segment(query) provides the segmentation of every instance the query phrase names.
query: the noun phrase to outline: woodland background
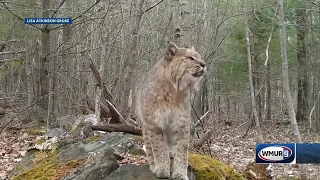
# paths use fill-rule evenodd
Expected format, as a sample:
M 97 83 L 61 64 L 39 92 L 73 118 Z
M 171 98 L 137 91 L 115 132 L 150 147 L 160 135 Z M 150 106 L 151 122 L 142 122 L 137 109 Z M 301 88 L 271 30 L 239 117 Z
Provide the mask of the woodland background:
M 206 131 L 213 124 L 223 124 L 222 126 L 243 126 L 247 128 L 240 133 L 244 134 L 255 124 L 259 136 L 260 126 L 265 137 L 271 134 L 263 129 L 272 125 L 290 124 L 290 109 L 285 102 L 289 99 L 284 94 L 280 40 L 279 4 L 277 0 L 148 0 L 104 0 L 41 0 L 0 0 L 0 95 L 1 105 L 0 110 L 3 115 L 7 106 L 16 106 L 18 112 L 34 110 L 51 129 L 65 123 L 59 119 L 64 116 L 73 116 L 83 113 L 95 113 L 100 121 L 110 120 L 114 123 L 132 122 L 136 120 L 134 103 L 137 81 L 163 54 L 164 49 L 169 41 L 173 41 L 182 46 L 194 46 L 209 66 L 209 71 L 199 92 L 193 95 L 193 124 L 201 125 L 193 135 L 204 133 L 212 135 L 215 130 Z M 289 71 L 289 85 L 297 123 L 315 138 L 320 129 L 320 46 L 320 0 L 284 0 L 284 20 L 286 31 L 286 46 Z M 24 17 L 72 17 L 73 25 L 25 25 L 23 21 Z M 104 85 L 98 84 L 90 66 L 93 62 L 102 78 Z M 286 126 L 284 131 L 290 131 L 290 126 Z M 111 115 L 116 109 L 116 116 Z

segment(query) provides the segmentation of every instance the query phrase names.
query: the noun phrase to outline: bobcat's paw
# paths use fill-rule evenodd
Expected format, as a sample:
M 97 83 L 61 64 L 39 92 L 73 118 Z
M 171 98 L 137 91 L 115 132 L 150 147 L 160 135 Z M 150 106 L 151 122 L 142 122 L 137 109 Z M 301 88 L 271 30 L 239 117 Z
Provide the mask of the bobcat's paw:
M 154 164 L 149 164 L 149 168 L 151 172 L 154 172 L 155 166 Z
M 169 179 L 176 180 L 189 180 L 188 176 L 186 175 L 179 174 L 175 173 L 177 174 L 172 174 L 171 178 Z
M 169 168 L 155 167 L 152 172 L 157 176 L 155 177 L 162 179 L 171 177 L 170 176 L 170 170 Z

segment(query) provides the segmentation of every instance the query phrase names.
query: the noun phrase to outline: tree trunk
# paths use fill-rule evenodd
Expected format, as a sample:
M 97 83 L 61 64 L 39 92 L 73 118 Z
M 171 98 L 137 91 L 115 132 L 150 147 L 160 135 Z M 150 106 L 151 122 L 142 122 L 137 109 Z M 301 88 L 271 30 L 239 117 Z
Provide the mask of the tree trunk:
M 104 24 L 101 33 L 101 42 L 102 40 L 101 47 L 101 53 L 100 64 L 99 73 L 102 79 L 104 79 L 104 73 L 106 61 L 107 61 L 106 54 L 107 43 L 108 39 L 107 39 L 109 32 L 109 26 L 105 25 L 108 23 L 103 21 Z M 101 122 L 101 118 L 100 120 L 101 114 L 101 113 L 102 87 L 103 86 L 101 83 L 100 87 L 97 87 L 95 102 L 95 114 L 99 125 Z M 105 7 L 104 13 L 107 14 L 109 5 L 108 0 L 107 2 L 106 0 L 104 9 Z M 105 20 L 106 22 L 106 19 Z
M 251 48 L 253 49 L 252 55 L 253 53 L 252 57 L 251 62 L 252 60 L 252 70 L 253 82 L 254 92 L 256 103 L 256 107 L 259 119 L 261 119 L 261 94 L 263 93 L 259 92 L 260 87 L 260 83 L 258 69 L 258 55 L 255 54 L 254 49 L 255 48 Z
M 189 0 L 181 0 L 179 1 L 180 15 L 180 23 L 181 31 L 180 33 L 181 37 L 181 41 L 180 46 L 185 47 L 191 47 L 191 43 L 190 38 L 191 38 L 190 33 L 192 23 L 191 25 L 190 21 L 191 23 L 191 7 L 190 9 L 191 4 L 189 3 L 192 3 L 187 1 Z
M 99 74 L 100 74 L 102 79 L 104 79 L 104 71 L 106 59 L 106 47 L 107 43 L 106 36 L 105 38 L 103 34 L 102 36 L 101 53 L 100 66 L 99 70 Z M 95 114 L 99 125 L 101 122 L 100 116 L 101 114 L 101 108 L 102 92 L 102 83 L 99 88 L 98 86 L 97 88 L 95 102 Z M 108 7 L 107 5 L 106 7 Z
M 48 81 L 49 79 L 48 86 L 48 92 L 47 119 L 47 128 L 58 127 L 59 125 L 57 121 L 56 123 L 56 118 L 58 106 L 57 100 L 58 100 L 57 87 L 57 68 L 58 70 L 57 62 L 58 58 L 57 53 L 53 50 L 57 47 L 59 37 L 58 36 L 58 31 L 55 31 L 51 32 L 49 37 L 50 41 L 49 47 L 49 51 L 53 52 L 52 55 L 48 55 L 48 60 L 50 57 L 50 61 L 48 61 Z
M 171 16 L 172 18 L 173 32 L 170 34 L 174 36 L 169 39 L 173 41 L 179 46 L 180 46 L 181 42 L 181 32 L 180 21 L 179 0 L 172 0 L 171 9 Z
M 32 42 L 33 41 L 29 39 L 31 38 L 26 37 L 26 46 L 25 44 L 26 52 L 26 72 L 27 78 L 28 96 L 28 106 L 29 106 L 33 103 L 34 99 L 34 91 L 33 74 L 32 61 L 33 61 L 32 57 L 33 51 L 32 47 L 34 47 Z
M 283 90 L 287 105 L 287 108 L 289 112 L 290 121 L 292 130 L 294 134 L 295 139 L 297 143 L 302 143 L 302 142 L 296 118 L 290 90 L 289 85 L 288 65 L 286 45 L 287 38 L 286 37 L 286 31 L 284 19 L 283 0 L 279 0 L 279 19 L 281 28 L 280 31 L 280 40 L 281 52 L 282 66 Z M 306 169 L 305 165 L 300 165 L 301 169 L 301 179 L 306 180 L 307 178 L 306 173 Z
M 296 11 L 296 21 L 297 27 L 296 25 L 297 35 L 297 60 L 299 65 L 298 76 L 298 83 L 297 112 L 296 116 L 297 120 L 302 122 L 307 120 L 308 109 L 308 69 L 306 53 L 306 46 L 305 44 L 307 32 L 306 29 L 306 10 L 303 6 L 302 8 L 297 8 Z
M 134 70 L 136 66 L 137 57 L 138 45 L 138 34 L 140 27 L 140 23 L 143 13 L 143 8 L 144 0 L 134 1 L 134 10 L 137 10 L 137 14 L 134 17 L 133 28 L 131 34 L 132 34 L 132 38 L 131 45 L 129 53 L 130 55 L 127 60 L 126 74 L 123 81 L 124 85 L 123 96 L 122 98 L 120 97 L 122 100 L 121 110 L 125 113 L 125 119 L 130 113 L 130 109 L 128 109 L 128 101 L 133 81 L 133 76 Z
M 248 64 L 248 68 L 249 74 L 248 72 L 249 79 L 250 93 L 251 97 L 251 101 L 252 111 L 254 116 L 255 122 L 256 130 L 258 134 L 258 141 L 261 142 L 263 137 L 262 136 L 262 131 L 261 131 L 259 119 L 258 114 L 256 108 L 255 94 L 254 90 L 253 81 L 252 66 L 251 61 L 252 63 L 251 56 L 250 44 L 249 35 L 249 30 L 247 17 L 246 12 L 247 14 L 246 6 L 247 8 L 247 1 L 245 0 L 243 0 L 243 11 L 245 15 L 245 28 L 246 42 L 247 50 Z
M 62 36 L 62 42 L 63 40 L 62 50 L 64 51 L 62 55 L 62 61 L 65 61 L 65 67 L 60 67 L 63 69 L 70 75 L 74 73 L 72 70 L 72 56 L 69 55 L 70 51 L 71 53 L 73 51 L 67 49 L 71 44 L 71 34 L 72 32 L 71 25 L 63 25 Z M 69 94 L 64 94 L 60 96 L 60 100 L 61 100 L 60 106 L 64 106 L 65 107 L 61 108 L 62 114 L 68 113 L 69 115 L 73 114 L 73 110 L 72 101 L 77 99 L 76 94 L 77 94 L 75 90 L 73 90 L 73 93 Z M 64 4 L 66 11 L 66 15 L 68 16 L 72 16 L 71 11 L 72 13 L 72 5 L 70 1 L 66 1 Z M 68 76 L 66 77 L 70 83 L 71 81 L 72 83 L 72 76 Z M 67 82 L 60 82 L 63 83 L 60 85 L 68 87 L 66 86 L 68 86 Z M 68 95 L 72 97 L 68 99 Z
M 266 86 L 267 90 L 266 105 L 266 117 L 264 117 L 268 120 L 271 120 L 271 95 L 272 97 L 271 90 L 271 82 L 270 78 L 271 80 L 270 75 L 270 65 L 267 65 L 267 82 L 266 80 L 267 88 Z
M 49 30 L 47 25 L 43 25 L 41 40 L 42 46 L 41 66 L 40 75 L 40 99 L 41 97 L 40 105 L 45 109 L 47 109 L 49 98 L 48 99 L 49 87 L 49 77 L 48 72 L 49 60 L 48 55 L 50 47 L 50 30 Z M 43 0 L 42 3 L 42 7 L 43 11 L 42 16 L 44 18 L 48 18 L 49 16 L 50 0 Z

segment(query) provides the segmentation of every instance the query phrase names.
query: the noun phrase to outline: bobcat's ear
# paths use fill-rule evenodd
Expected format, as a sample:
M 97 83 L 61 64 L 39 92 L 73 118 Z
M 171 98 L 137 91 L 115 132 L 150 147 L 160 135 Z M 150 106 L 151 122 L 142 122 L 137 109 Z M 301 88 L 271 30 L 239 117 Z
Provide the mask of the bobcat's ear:
M 165 56 L 166 60 L 171 61 L 174 56 L 178 53 L 178 47 L 175 43 L 171 42 L 170 42 L 167 47 L 166 49 Z
M 195 51 L 194 45 L 193 47 L 192 45 L 190 49 L 194 51 Z

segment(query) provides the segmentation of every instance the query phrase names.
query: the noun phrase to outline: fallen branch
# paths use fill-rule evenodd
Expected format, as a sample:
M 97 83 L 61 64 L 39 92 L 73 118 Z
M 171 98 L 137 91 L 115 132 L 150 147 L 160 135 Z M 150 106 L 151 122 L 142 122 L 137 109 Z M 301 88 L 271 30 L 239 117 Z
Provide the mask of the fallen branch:
M 115 103 L 110 91 L 109 90 L 105 85 L 100 74 L 96 68 L 92 60 L 90 58 L 90 62 L 89 66 L 97 82 L 97 86 L 101 88 L 102 90 L 103 88 L 103 93 L 106 97 L 105 98 L 113 104 L 115 104 Z
M 198 119 L 198 120 L 195 124 L 193 128 L 195 128 L 192 130 L 196 130 L 195 129 L 199 124 L 200 126 L 200 124 L 202 120 L 210 111 L 211 110 L 208 111 Z
M 110 117 L 110 111 L 108 107 L 103 103 L 101 101 L 100 105 L 101 111 L 101 118 L 106 118 Z M 90 97 L 87 95 L 85 99 L 87 105 L 90 110 L 94 113 L 95 110 L 94 105 L 94 100 Z M 115 123 L 121 123 L 119 122 L 112 122 Z
M 100 125 L 90 126 L 93 129 L 91 130 L 96 130 L 110 132 L 120 132 L 129 133 L 135 135 L 142 136 L 142 130 L 129 125 L 121 124 L 107 124 L 109 125 L 99 126 Z
M 123 117 L 117 109 L 115 105 L 113 97 L 112 97 L 110 92 L 106 86 L 105 85 L 101 77 L 101 76 L 97 70 L 91 58 L 90 61 L 89 66 L 97 82 L 97 84 L 102 90 L 103 95 L 106 99 L 108 103 L 107 104 L 109 111 L 110 109 L 110 114 L 113 120 L 122 124 L 129 124 Z
M 12 54 L 25 53 L 25 50 L 20 50 L 22 51 L 15 51 L 17 52 L 13 51 L 9 51 L 7 52 L 8 51 L 4 52 L 0 52 L 0 55 L 7 55 Z
M 207 141 L 208 141 L 213 134 L 215 130 L 213 129 L 210 130 L 202 137 L 196 142 L 192 145 L 194 148 L 198 149 Z
M 3 63 L 15 61 L 21 61 L 21 59 L 1 59 L 0 62 Z M 0 50 L 1 50 L 1 49 L 0 48 Z

